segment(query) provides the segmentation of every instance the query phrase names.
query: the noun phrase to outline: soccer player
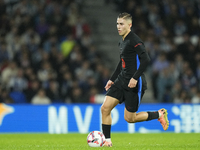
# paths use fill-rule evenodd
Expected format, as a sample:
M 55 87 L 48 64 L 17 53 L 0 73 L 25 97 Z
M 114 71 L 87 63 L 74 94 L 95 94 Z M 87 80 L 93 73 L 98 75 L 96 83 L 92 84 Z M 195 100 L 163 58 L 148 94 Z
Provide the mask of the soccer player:
M 163 108 L 157 111 L 153 112 L 142 112 L 136 113 L 138 109 L 145 90 L 147 89 L 145 77 L 143 73 L 150 61 L 150 59 L 145 49 L 145 47 L 142 41 L 136 34 L 131 31 L 132 21 L 132 16 L 127 13 L 120 13 L 117 19 L 117 28 L 118 32 L 122 37 L 119 43 L 120 53 L 120 60 L 116 69 L 111 77 L 107 83 L 105 87 L 106 91 L 107 91 L 104 102 L 101 107 L 102 119 L 102 129 L 106 139 L 104 146 L 112 147 L 111 137 L 110 136 L 112 119 L 111 116 L 111 111 L 117 104 L 125 102 L 124 119 L 129 123 L 133 123 L 152 120 L 153 119 L 158 119 L 162 126 L 164 130 L 168 130 L 169 123 L 167 115 L 167 110 Z

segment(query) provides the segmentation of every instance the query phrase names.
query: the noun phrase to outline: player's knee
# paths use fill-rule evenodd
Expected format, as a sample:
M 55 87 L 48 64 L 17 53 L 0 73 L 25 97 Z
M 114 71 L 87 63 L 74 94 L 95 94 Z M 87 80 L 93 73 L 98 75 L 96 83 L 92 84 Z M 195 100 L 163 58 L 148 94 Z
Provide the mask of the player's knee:
M 108 107 L 103 104 L 101 107 L 101 111 L 102 115 L 106 114 L 110 114 L 111 111 L 110 111 L 109 107 Z
M 125 115 L 124 118 L 128 123 L 135 123 L 136 122 L 135 118 L 131 116 L 131 117 Z

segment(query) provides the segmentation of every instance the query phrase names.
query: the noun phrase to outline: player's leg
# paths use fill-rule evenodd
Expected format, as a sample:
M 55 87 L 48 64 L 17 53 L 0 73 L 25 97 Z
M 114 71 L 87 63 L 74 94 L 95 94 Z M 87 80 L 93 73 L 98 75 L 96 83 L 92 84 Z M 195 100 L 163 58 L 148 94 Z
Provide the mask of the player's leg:
M 119 103 L 119 99 L 118 101 L 117 99 L 110 96 L 105 96 L 105 99 L 101 107 L 102 120 L 102 124 L 107 124 L 111 125 L 112 121 L 111 114 L 112 109 Z
M 130 90 L 129 91 L 125 90 L 123 91 L 124 93 L 125 99 L 125 103 L 124 118 L 127 122 L 132 123 L 138 122 L 145 121 L 148 119 L 148 114 L 149 113 L 145 112 L 136 113 L 138 109 L 142 98 L 144 94 L 144 91 L 142 91 L 142 92 L 138 94 L 138 91 Z M 158 118 L 158 112 L 157 114 L 157 120 Z
M 102 129 L 106 139 L 106 144 L 105 142 L 104 146 L 108 146 L 111 147 L 112 145 L 111 138 L 110 140 L 111 136 L 110 138 L 111 126 L 112 122 L 111 113 L 112 109 L 119 103 L 119 99 L 118 101 L 117 99 L 110 96 L 106 96 L 104 102 L 101 107 L 102 121 Z
M 125 106 L 124 117 L 127 122 L 132 123 L 140 122 L 145 121 L 149 121 L 154 119 L 158 119 L 158 120 L 161 124 L 162 125 L 164 130 L 167 130 L 169 125 L 169 122 L 167 116 L 167 111 L 164 109 L 160 109 L 159 111 L 155 111 L 151 112 L 151 111 L 146 112 L 142 112 L 136 113 L 138 109 L 142 98 L 144 94 L 144 91 L 139 92 L 131 91 L 124 91 L 125 93 Z
M 141 113 L 132 112 L 128 111 L 125 107 L 124 114 L 124 118 L 127 122 L 132 123 L 146 121 L 148 117 L 148 113 L 146 112 L 139 112 Z
M 127 108 L 125 108 L 124 115 L 125 120 L 130 123 L 134 123 L 138 122 L 147 121 L 155 119 L 159 119 L 159 113 L 158 111 L 150 112 L 138 112 L 140 113 L 132 112 L 128 111 Z
M 145 121 L 149 121 L 154 119 L 158 119 L 158 120 L 161 124 L 164 130 L 167 130 L 168 129 L 169 123 L 167 115 L 167 110 L 163 108 L 157 111 L 151 112 L 143 112 L 135 113 L 137 112 L 132 112 L 128 111 L 125 107 L 124 116 L 125 120 L 130 123 L 133 123 Z

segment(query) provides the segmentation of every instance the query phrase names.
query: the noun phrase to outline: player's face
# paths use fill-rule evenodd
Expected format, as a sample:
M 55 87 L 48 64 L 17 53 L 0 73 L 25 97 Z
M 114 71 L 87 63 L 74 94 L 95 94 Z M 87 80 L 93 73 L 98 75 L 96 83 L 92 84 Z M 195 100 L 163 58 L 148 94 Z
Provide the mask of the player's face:
M 122 35 L 120 36 L 124 37 L 130 32 L 131 22 L 122 18 L 117 18 L 117 27 L 119 35 Z

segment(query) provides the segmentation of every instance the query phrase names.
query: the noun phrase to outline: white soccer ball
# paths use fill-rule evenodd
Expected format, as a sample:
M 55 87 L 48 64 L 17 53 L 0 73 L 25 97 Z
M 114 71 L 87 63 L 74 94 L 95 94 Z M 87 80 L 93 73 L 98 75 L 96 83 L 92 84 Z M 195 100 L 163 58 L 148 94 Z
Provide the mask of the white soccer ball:
M 90 147 L 102 147 L 105 142 L 105 137 L 103 133 L 99 131 L 93 131 L 89 133 L 87 137 L 87 142 Z

